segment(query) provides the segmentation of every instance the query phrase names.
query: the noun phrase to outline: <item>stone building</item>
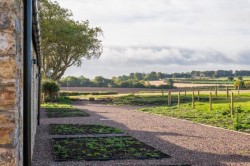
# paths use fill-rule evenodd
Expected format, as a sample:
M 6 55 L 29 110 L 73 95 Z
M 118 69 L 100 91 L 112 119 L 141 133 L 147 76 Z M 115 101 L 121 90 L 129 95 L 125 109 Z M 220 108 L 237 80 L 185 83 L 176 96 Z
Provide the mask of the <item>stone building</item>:
M 39 104 L 40 68 L 40 33 L 38 13 L 38 8 L 39 6 L 37 0 L 0 0 L 0 166 L 24 165 L 27 166 L 31 165 L 31 161 L 38 116 L 38 113 L 40 108 Z

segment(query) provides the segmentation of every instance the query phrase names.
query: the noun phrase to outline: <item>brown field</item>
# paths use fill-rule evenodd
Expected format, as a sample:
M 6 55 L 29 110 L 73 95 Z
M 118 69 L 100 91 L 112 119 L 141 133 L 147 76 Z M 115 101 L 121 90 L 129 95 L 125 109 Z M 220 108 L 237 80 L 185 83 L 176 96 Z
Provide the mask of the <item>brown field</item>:
M 178 87 L 176 88 L 180 88 L 189 87 L 187 88 L 196 87 L 214 87 L 218 85 L 216 84 L 195 84 L 181 83 L 174 83 L 174 86 Z M 219 86 L 230 86 L 228 87 L 232 86 L 231 87 L 234 85 L 226 84 L 219 84 Z
M 160 95 L 162 92 L 162 90 L 160 89 L 139 88 L 114 88 L 96 87 L 68 87 L 68 91 L 77 92 L 102 92 L 107 91 L 112 92 L 116 92 L 122 95 L 125 95 L 129 93 L 133 93 L 143 95 Z M 183 91 L 183 89 L 181 88 L 177 89 L 171 89 L 173 95 L 174 94 L 178 94 L 176 93 L 180 90 L 182 93 Z M 208 94 L 213 91 L 204 90 L 199 92 L 204 94 Z M 240 90 L 240 92 L 241 94 L 246 93 L 250 93 L 250 90 Z M 187 94 L 192 94 L 193 90 L 192 89 L 188 89 L 190 90 L 187 90 Z M 61 87 L 61 91 L 67 91 L 67 88 L 65 87 Z M 234 92 L 236 95 L 238 91 L 236 90 L 230 90 L 230 94 L 232 92 Z M 218 91 L 219 94 L 224 94 L 227 92 L 225 91 Z M 168 90 L 164 90 L 164 93 L 167 93 Z M 143 91 L 146 93 L 139 93 Z M 196 90 L 195 92 L 197 92 Z M 115 94 L 114 96 L 116 96 Z
M 68 87 L 68 91 L 72 91 L 85 92 L 96 92 L 105 91 L 121 93 L 139 93 L 141 91 L 159 91 L 160 93 L 161 89 L 157 89 L 143 88 L 116 88 L 100 87 Z M 61 91 L 67 91 L 67 87 L 61 87 Z
M 188 87 L 186 88 L 199 87 L 213 87 L 217 85 L 218 84 L 199 84 L 183 83 L 174 83 L 174 86 L 178 88 L 183 88 Z M 167 84 L 163 81 L 149 81 L 147 82 L 151 85 L 159 86 L 161 85 L 165 85 Z M 220 84 L 220 86 L 234 86 L 232 85 L 224 84 Z

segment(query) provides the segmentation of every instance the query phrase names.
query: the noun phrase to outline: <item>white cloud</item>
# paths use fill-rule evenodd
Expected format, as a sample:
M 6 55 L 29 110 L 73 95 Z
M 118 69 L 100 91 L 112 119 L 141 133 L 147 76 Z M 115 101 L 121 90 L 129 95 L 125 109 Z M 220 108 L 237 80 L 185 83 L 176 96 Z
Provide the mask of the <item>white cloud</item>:
M 186 0 L 85 0 L 79 0 L 75 3 L 70 0 L 57 0 L 61 5 L 72 10 L 74 14 L 74 19 L 79 20 L 89 20 L 92 26 L 99 26 L 103 29 L 105 37 L 103 43 L 105 48 L 102 57 L 98 60 L 83 62 L 83 68 L 79 69 L 72 68 L 65 74 L 69 75 L 84 70 L 84 74 L 89 76 L 102 75 L 116 75 L 119 73 L 124 73 L 153 70 L 160 71 L 164 70 L 169 71 L 169 67 L 173 71 L 182 71 L 195 69 L 202 70 L 204 66 L 208 69 L 245 69 L 250 67 L 248 62 L 250 58 L 249 50 L 250 36 L 250 0 Z

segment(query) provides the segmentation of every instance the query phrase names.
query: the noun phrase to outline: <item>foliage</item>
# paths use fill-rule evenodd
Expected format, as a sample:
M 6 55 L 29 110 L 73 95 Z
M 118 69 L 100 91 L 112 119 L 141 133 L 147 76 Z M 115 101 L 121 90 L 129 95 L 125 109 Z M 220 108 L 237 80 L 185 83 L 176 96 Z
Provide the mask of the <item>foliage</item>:
M 242 81 L 243 80 L 242 76 L 238 76 L 237 79 Z
M 183 83 L 206 84 L 234 84 L 234 74 L 230 69 L 229 71 L 225 70 L 219 70 L 217 71 L 195 71 L 183 73 L 174 73 L 170 74 L 159 72 L 141 73 L 137 72 L 135 73 L 131 73 L 128 75 L 124 75 L 116 77 L 112 77 L 111 79 L 105 78 L 101 76 L 98 76 L 91 80 L 83 76 L 77 77 L 70 76 L 63 78 L 59 81 L 62 87 L 67 87 L 65 86 L 74 87 L 95 87 L 100 86 L 98 87 L 131 88 L 167 88 L 165 89 L 173 88 L 173 83 Z M 162 87 L 158 87 L 147 84 L 147 80 L 151 80 L 155 81 L 160 80 L 165 80 L 168 86 Z M 221 78 L 212 79 L 214 74 Z M 242 72 L 244 74 L 248 75 L 248 72 Z M 204 75 L 204 78 L 199 76 Z M 238 73 L 241 73 L 239 70 Z
M 80 110 L 73 108 L 46 108 L 47 116 L 50 118 L 66 117 L 84 117 L 89 116 L 89 114 L 81 110 Z
M 72 102 L 68 97 L 60 96 L 56 102 L 52 102 L 51 104 L 51 102 L 43 103 L 41 105 L 42 108 L 72 108 L 71 103 L 72 105 Z
M 81 66 L 82 60 L 84 59 L 99 58 L 102 52 L 102 48 L 101 41 L 97 38 L 102 34 L 102 30 L 99 28 L 89 28 L 89 21 L 75 21 L 72 19 L 73 13 L 67 9 L 61 7 L 57 2 L 53 2 L 49 0 L 41 0 L 41 9 L 40 16 L 41 32 L 43 56 L 42 61 L 43 77 L 48 77 L 54 80 L 60 80 L 67 68 L 73 65 L 77 66 Z
M 51 124 L 50 127 L 50 134 L 63 135 L 67 135 L 84 134 L 119 134 L 123 133 L 123 131 L 119 129 L 107 126 L 99 125 L 88 125 L 70 124 Z
M 244 81 L 243 80 L 239 80 L 239 79 L 234 82 L 234 87 L 236 88 L 240 87 L 238 88 L 244 88 L 245 86 Z
M 250 81 L 244 81 L 244 85 L 246 88 L 250 88 Z
M 230 76 L 228 77 L 228 81 L 234 81 L 234 77 Z
M 45 98 L 49 100 L 50 101 L 57 98 L 57 95 L 60 89 L 58 84 L 55 81 L 51 80 L 43 80 L 42 83 L 41 88 L 43 89 L 41 89 L 44 94 L 45 94 Z
M 139 78 L 135 77 L 135 75 L 140 75 L 137 73 L 134 74 L 129 75 L 131 76 L 125 76 L 125 75 L 117 77 L 113 77 L 112 79 L 105 78 L 101 76 L 98 76 L 91 80 L 83 76 L 77 77 L 69 76 L 61 79 L 59 82 L 62 87 L 105 87 L 124 88 L 150 88 L 167 89 L 174 88 L 173 85 L 173 80 L 170 79 L 168 85 L 155 86 L 153 85 L 146 85 L 144 81 L 142 80 L 138 81 Z
M 96 137 L 74 138 L 56 138 L 52 139 L 52 146 L 54 153 L 56 161 L 79 160 L 85 160 L 89 161 L 98 160 L 103 160 L 126 159 L 151 159 L 168 158 L 171 157 L 157 150 L 152 147 L 141 142 L 131 137 L 125 136 L 123 137 Z
M 166 79 L 166 82 L 169 87 L 173 87 L 174 85 L 174 81 L 172 79 L 168 79 L 167 81 Z
M 61 108 L 55 107 L 53 108 L 46 108 L 46 111 L 49 118 L 65 117 L 75 117 L 88 116 L 90 115 L 85 112 L 81 110 L 73 108 Z

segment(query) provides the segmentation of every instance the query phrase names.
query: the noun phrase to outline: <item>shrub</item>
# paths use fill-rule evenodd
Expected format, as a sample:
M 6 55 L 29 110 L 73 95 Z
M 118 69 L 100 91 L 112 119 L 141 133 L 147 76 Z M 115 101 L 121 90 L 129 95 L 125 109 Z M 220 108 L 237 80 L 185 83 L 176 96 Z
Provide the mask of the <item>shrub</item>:
M 239 88 L 244 88 L 245 87 L 244 82 L 244 81 L 238 79 L 238 81 L 237 79 L 234 83 L 234 87 L 236 88 L 241 87 Z
M 230 76 L 229 78 L 228 76 L 228 81 L 234 81 L 234 77 Z
M 43 81 L 42 82 L 42 89 L 41 89 L 42 91 L 45 95 L 45 100 L 50 101 L 56 100 L 58 95 L 59 90 L 60 90 L 59 86 L 55 81 L 51 80 L 45 80 Z
M 246 88 L 250 88 L 250 81 L 244 81 L 244 84 Z

